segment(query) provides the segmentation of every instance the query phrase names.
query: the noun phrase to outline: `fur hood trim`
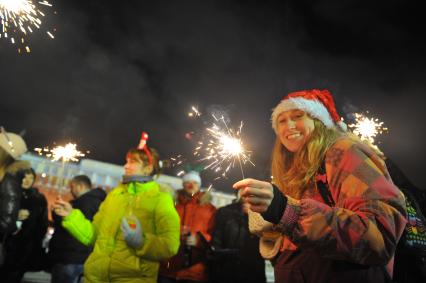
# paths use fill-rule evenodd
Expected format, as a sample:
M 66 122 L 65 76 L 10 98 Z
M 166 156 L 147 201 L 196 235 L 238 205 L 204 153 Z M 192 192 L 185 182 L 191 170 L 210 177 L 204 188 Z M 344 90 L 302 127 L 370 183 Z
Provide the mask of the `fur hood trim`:
M 19 161 L 15 161 L 6 168 L 6 173 L 9 173 L 13 175 L 16 175 L 17 172 L 21 170 L 31 169 L 31 164 L 27 161 L 21 160 L 17 160 Z

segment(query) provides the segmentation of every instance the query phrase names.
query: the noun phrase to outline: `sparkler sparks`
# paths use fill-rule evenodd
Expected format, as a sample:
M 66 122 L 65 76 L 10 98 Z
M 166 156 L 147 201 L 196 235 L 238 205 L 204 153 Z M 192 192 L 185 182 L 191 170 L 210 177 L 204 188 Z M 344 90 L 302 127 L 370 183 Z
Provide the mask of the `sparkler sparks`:
M 177 175 L 179 177 L 183 176 L 185 173 L 185 172 L 186 171 L 182 170 L 178 172 Z
M 193 106 L 192 105 L 191 110 L 192 111 L 188 112 L 188 116 L 191 117 L 200 117 L 201 115 L 201 114 L 195 106 Z
M 76 144 L 69 143 L 64 146 L 58 146 L 52 149 L 52 160 L 55 161 L 62 159 L 62 161 L 67 162 L 72 161 L 76 162 L 79 160 L 78 157 L 84 157 L 85 155 L 76 149 Z
M 57 187 L 59 193 L 59 197 L 62 197 L 66 190 L 66 177 L 64 176 L 65 170 L 65 163 L 71 161 L 75 162 L 79 161 L 79 157 L 83 157 L 86 155 L 78 150 L 77 149 L 77 145 L 73 143 L 68 143 L 64 146 L 57 146 L 50 150 L 48 146 L 41 148 L 34 148 L 34 151 L 40 155 L 44 155 L 49 158 L 53 162 L 61 160 L 62 166 L 58 169 L 57 180 Z
M 39 148 L 35 148 L 34 151 L 35 151 L 40 155 L 41 155 L 45 154 L 47 158 L 48 156 L 53 161 L 57 161 L 62 160 L 62 162 L 67 162 L 72 161 L 76 162 L 79 161 L 79 157 L 83 157 L 86 155 L 76 149 L 77 145 L 72 143 L 69 143 L 64 146 L 57 146 L 52 149 L 49 149 L 49 147 Z
M 184 162 L 184 159 L 182 155 L 180 154 L 173 157 L 170 157 L 169 160 L 170 164 L 169 167 L 174 167 L 180 165 Z
M 364 115 L 359 113 L 355 113 L 355 117 L 356 123 L 354 124 L 348 124 L 349 128 L 351 128 L 353 133 L 357 135 L 363 140 L 365 140 L 369 142 L 373 145 L 377 147 L 374 143 L 375 143 L 375 139 L 377 135 L 387 131 L 388 129 L 382 125 L 385 123 L 378 120 L 378 118 L 369 118 Z
M 39 8 L 40 5 L 51 7 L 53 6 L 49 2 L 45 1 L 34 2 L 33 0 L 0 0 L 0 13 L 1 23 L 0 38 L 9 39 L 12 44 L 18 44 L 18 52 L 20 53 L 22 49 L 29 53 L 30 49 L 26 42 L 26 38 L 33 32 L 33 29 L 40 29 L 42 24 L 41 17 L 46 16 Z M 54 37 L 51 31 L 46 32 L 52 39 Z
M 243 177 L 244 179 L 243 164 L 248 162 L 254 166 L 254 164 L 250 159 L 251 152 L 244 148 L 241 135 L 243 125 L 242 121 L 237 131 L 229 128 L 223 116 L 219 119 L 212 115 L 216 122 L 210 128 L 206 128 L 207 135 L 206 142 L 200 141 L 194 152 L 195 157 L 204 154 L 200 161 L 204 161 L 206 160 L 210 162 L 204 169 L 210 169 L 221 174 L 221 177 L 216 178 L 226 177 L 226 175 L 230 169 L 234 167 L 237 160 Z

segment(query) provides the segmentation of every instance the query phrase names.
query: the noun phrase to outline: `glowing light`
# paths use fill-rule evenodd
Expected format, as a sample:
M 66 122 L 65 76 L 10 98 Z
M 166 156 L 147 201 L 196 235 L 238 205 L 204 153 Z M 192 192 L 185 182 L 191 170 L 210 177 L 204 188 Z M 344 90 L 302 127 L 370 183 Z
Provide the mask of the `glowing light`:
M 10 42 L 13 44 L 18 44 L 18 52 L 20 53 L 23 48 L 28 54 L 31 50 L 25 43 L 25 38 L 29 36 L 29 34 L 33 33 L 33 29 L 40 29 L 42 24 L 41 17 L 45 17 L 45 15 L 39 8 L 40 5 L 51 7 L 53 6 L 47 1 L 42 1 L 36 2 L 32 0 L 0 0 L 0 17 L 1 21 L 0 38 L 10 38 Z M 49 31 L 46 33 L 52 38 L 54 38 L 53 34 Z M 21 39 L 16 41 L 15 38 Z
M 183 175 L 184 175 L 185 172 L 186 171 L 182 170 L 178 172 L 177 175 L 179 177 Z
M 192 105 L 191 110 L 192 111 L 188 112 L 188 116 L 191 117 L 200 117 L 201 115 L 201 114 L 195 106 L 193 106 Z
M 34 148 L 34 151 L 38 153 L 39 155 L 43 155 L 51 159 L 51 162 L 61 161 L 61 165 L 58 170 L 56 184 L 60 199 L 65 194 L 67 190 L 66 186 L 65 165 L 66 163 L 71 161 L 75 162 L 79 161 L 79 158 L 86 155 L 78 150 L 77 149 L 77 145 L 73 143 L 68 143 L 64 146 L 57 146 L 51 149 L 47 146 L 43 147 Z M 44 172 L 42 175 L 43 178 L 47 176 Z
M 248 162 L 254 166 L 254 164 L 250 159 L 251 152 L 244 148 L 241 136 L 243 122 L 240 123 L 240 126 L 237 131 L 229 128 L 223 116 L 219 119 L 212 115 L 216 122 L 210 128 L 206 128 L 207 135 L 203 139 L 207 141 L 200 141 L 194 151 L 194 156 L 204 156 L 199 161 L 206 161 L 210 162 L 205 167 L 205 169 L 210 169 L 221 175 L 215 179 L 225 177 L 229 170 L 234 167 L 237 160 L 243 177 L 244 179 L 243 164 Z
M 52 149 L 52 161 L 57 161 L 62 159 L 63 162 L 74 161 L 75 162 L 79 160 L 78 157 L 84 157 L 85 155 L 76 149 L 76 144 L 69 143 L 64 146 L 58 146 Z
M 168 161 L 169 167 L 175 167 L 182 164 L 184 161 L 185 160 L 181 154 L 174 156 L 169 158 Z
M 377 118 L 369 118 L 364 115 L 359 113 L 355 113 L 355 117 L 356 123 L 348 125 L 352 132 L 358 136 L 363 140 L 370 142 L 373 145 L 377 147 L 375 144 L 375 139 L 377 135 L 382 133 L 388 130 L 387 128 L 383 126 L 384 122 L 382 122 Z
M 76 162 L 79 161 L 79 157 L 83 157 L 86 155 L 85 154 L 77 150 L 77 145 L 72 143 L 69 143 L 64 146 L 57 146 L 50 150 L 48 146 L 46 146 L 42 148 L 34 148 L 34 151 L 38 153 L 40 155 L 44 155 L 49 158 L 53 161 L 57 161 L 61 160 L 63 162 L 67 162 L 72 161 Z

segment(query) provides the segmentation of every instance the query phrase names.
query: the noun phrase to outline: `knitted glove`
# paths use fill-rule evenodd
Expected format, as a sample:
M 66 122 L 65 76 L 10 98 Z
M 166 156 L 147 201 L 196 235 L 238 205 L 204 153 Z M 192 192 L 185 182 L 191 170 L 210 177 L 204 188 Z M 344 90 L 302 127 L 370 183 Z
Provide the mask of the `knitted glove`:
M 125 240 L 128 246 L 132 248 L 136 249 L 142 246 L 143 240 L 143 238 L 141 226 L 139 220 L 134 216 L 129 216 L 122 218 L 121 225 L 121 229 Z

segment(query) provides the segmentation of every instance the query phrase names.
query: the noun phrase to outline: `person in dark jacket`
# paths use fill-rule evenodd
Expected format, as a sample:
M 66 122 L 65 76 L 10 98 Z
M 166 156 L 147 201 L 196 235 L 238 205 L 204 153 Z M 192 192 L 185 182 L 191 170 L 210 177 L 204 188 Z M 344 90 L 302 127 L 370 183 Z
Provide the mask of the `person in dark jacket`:
M 16 231 L 7 237 L 6 242 L 6 247 L 7 257 L 1 273 L 2 280 L 9 283 L 19 283 L 23 277 L 24 273 L 28 271 L 37 271 L 42 269 L 44 251 L 42 244 L 48 226 L 47 205 L 47 201 L 44 195 L 39 193 L 37 189 L 32 187 L 35 181 L 36 174 L 32 168 L 21 170 L 17 173 L 22 179 L 22 195 L 18 217 L 17 225 L 18 227 Z
M 233 202 L 233 203 L 218 209 L 215 216 L 215 224 L 212 237 L 211 246 L 211 254 L 209 263 L 210 275 L 210 283 L 233 283 L 237 282 L 254 283 L 266 283 L 265 270 L 265 261 L 259 253 L 259 238 L 255 235 L 250 233 L 248 226 L 248 217 L 247 212 L 248 206 L 239 199 Z
M 0 131 L 0 236 L 0 240 L 3 242 L 6 235 L 17 230 L 16 224 L 22 191 L 21 190 L 21 185 L 22 179 L 16 173 L 21 169 L 30 168 L 30 164 L 22 161 L 17 161 L 21 155 L 27 151 L 27 148 L 24 140 L 18 135 L 13 133 L 7 132 L 1 126 Z
M 53 212 L 54 229 L 54 233 L 49 243 L 49 259 L 52 265 L 51 273 L 52 273 L 51 283 L 77 283 L 83 272 L 83 265 L 87 258 L 91 252 L 91 248 L 81 243 L 77 240 L 62 227 L 62 218 Z M 73 178 L 69 185 L 71 193 L 75 199 L 71 201 L 72 208 L 80 209 L 86 218 L 92 220 L 100 205 L 106 197 L 105 191 L 99 188 L 93 189 L 90 179 L 84 175 L 80 175 Z
M 16 173 L 22 169 L 26 169 L 30 168 L 30 163 L 23 161 L 18 161 L 20 156 L 27 151 L 27 148 L 24 140 L 20 136 L 13 133 L 6 132 L 2 126 L 0 129 L 0 267 L 3 266 L 6 259 L 6 253 L 5 242 L 7 237 L 17 230 L 16 221 L 17 221 L 22 191 L 21 190 L 21 186 L 22 178 Z
M 393 280 L 399 283 L 422 282 L 426 282 L 426 255 L 413 254 L 413 250 L 407 247 L 406 245 L 410 240 L 406 239 L 403 234 L 402 240 L 398 244 L 395 254 L 394 276 Z M 420 211 L 417 211 L 418 214 L 423 214 L 423 220 L 426 213 L 426 191 L 414 185 L 394 161 L 387 157 L 386 162 L 389 173 L 395 185 L 403 191 L 409 201 L 413 198 L 417 201 L 418 207 Z M 421 227 L 417 232 L 417 234 L 421 243 L 421 236 L 425 234 L 424 226 L 422 232 Z M 408 228 L 406 226 L 406 233 L 408 229 L 413 229 L 412 227 Z M 417 210 L 416 205 L 412 204 L 415 209 Z M 414 219 L 409 216 L 408 218 Z M 415 222 L 419 221 L 418 218 Z

